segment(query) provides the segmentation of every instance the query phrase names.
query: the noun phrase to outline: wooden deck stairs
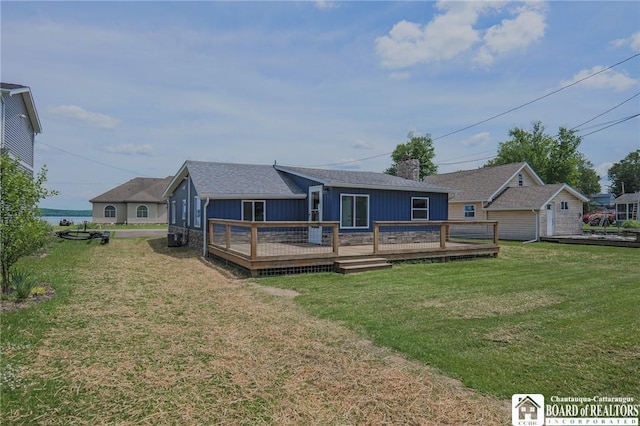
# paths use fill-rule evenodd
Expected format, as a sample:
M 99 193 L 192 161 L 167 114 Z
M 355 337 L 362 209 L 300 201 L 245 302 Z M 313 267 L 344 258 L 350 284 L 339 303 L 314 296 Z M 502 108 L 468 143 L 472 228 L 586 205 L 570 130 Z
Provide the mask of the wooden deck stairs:
M 336 260 L 334 263 L 334 271 L 338 273 L 346 274 L 362 272 L 392 268 L 392 264 L 383 258 L 362 258 L 360 259 L 354 259 Z

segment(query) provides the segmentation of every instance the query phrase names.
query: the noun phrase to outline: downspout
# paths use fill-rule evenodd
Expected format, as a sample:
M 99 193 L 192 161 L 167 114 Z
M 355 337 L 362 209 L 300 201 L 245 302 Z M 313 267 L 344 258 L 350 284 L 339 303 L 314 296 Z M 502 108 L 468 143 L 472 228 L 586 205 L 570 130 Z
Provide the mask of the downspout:
M 208 229 L 207 214 L 207 209 L 211 200 L 208 196 L 205 203 L 202 214 L 203 216 L 202 221 L 204 229 L 203 230 L 203 257 L 205 257 L 206 259 L 207 253 L 207 233 Z
M 533 240 L 523 242 L 523 244 L 531 243 L 533 242 L 537 242 L 539 239 L 539 217 L 537 211 L 534 209 L 532 209 L 533 214 L 534 212 L 535 218 L 535 239 Z

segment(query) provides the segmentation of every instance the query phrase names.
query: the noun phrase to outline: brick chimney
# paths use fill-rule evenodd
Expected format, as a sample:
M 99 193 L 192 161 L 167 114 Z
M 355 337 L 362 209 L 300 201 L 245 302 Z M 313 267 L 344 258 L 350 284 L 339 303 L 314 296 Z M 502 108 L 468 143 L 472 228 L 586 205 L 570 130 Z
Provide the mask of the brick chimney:
M 411 158 L 407 158 L 397 164 L 397 176 L 410 180 L 419 181 L 420 179 L 420 164 L 419 160 Z

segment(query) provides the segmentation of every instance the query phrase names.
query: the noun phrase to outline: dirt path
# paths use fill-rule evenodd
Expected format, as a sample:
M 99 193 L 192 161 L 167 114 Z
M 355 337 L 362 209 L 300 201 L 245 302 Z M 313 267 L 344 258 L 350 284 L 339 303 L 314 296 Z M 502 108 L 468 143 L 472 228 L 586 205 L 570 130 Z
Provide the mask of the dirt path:
M 316 424 L 382 424 L 485 425 L 510 423 L 510 412 L 504 401 L 477 395 L 463 388 L 454 381 L 435 374 L 428 368 L 406 361 L 390 352 L 373 346 L 337 324 L 312 318 L 303 312 L 291 298 L 266 293 L 249 282 L 236 281 L 184 249 L 167 249 L 163 240 L 115 240 L 96 249 L 92 269 L 101 273 L 86 276 L 86 286 L 75 290 L 38 354 L 37 373 L 65 378 L 57 392 L 62 392 L 69 406 L 45 408 L 39 421 L 44 424 Z

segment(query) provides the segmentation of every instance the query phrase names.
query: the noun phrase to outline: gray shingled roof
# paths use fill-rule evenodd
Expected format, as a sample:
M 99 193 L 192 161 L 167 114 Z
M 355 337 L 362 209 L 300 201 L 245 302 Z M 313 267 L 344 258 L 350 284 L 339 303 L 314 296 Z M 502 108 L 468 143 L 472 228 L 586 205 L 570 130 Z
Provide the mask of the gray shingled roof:
M 267 198 L 303 198 L 307 195 L 286 175 L 280 173 L 270 165 L 260 165 L 187 161 L 185 165 L 191 177 L 197 192 L 201 197 L 222 198 L 226 197 L 230 198 L 249 195 Z
M 486 208 L 486 210 L 536 210 L 540 209 L 551 200 L 552 197 L 562 189 L 568 189 L 567 184 L 549 184 L 549 185 L 518 187 L 509 187 L 502 193 L 491 203 Z
M 638 193 L 631 193 L 623 194 L 615 198 L 615 203 L 618 204 L 631 204 L 636 203 L 640 201 L 640 192 L 636 192 Z
M 276 169 L 313 180 L 321 183 L 326 186 L 343 187 L 355 187 L 375 189 L 385 189 L 411 191 L 434 192 L 454 192 L 449 184 L 445 187 L 430 183 L 410 180 L 378 172 L 358 171 L 330 170 L 283 166 L 276 165 Z
M 429 176 L 425 178 L 426 182 L 437 185 L 441 185 L 457 189 L 459 191 L 455 196 L 455 201 L 488 201 L 490 197 L 496 193 L 503 185 L 522 169 L 526 166 L 527 163 L 522 162 L 498 166 L 481 168 Z
M 90 202 L 109 203 L 144 202 L 155 203 L 160 203 L 164 202 L 162 195 L 164 190 L 172 179 L 172 176 L 164 178 L 143 178 L 141 177 L 135 178 L 106 192 L 88 201 Z

